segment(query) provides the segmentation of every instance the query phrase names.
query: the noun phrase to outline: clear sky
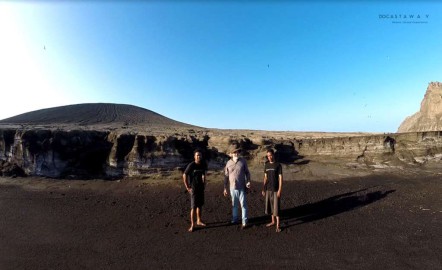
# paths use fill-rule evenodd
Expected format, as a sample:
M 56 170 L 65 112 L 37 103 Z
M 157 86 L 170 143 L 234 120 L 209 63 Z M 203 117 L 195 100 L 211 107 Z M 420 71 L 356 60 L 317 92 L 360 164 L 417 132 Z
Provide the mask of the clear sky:
M 103 102 L 129 104 L 149 109 L 175 120 L 208 128 L 343 132 L 351 131 L 374 132 L 395 132 L 404 118 L 418 111 L 429 81 L 442 81 L 442 2 L 436 1 L 224 1 L 0 1 L 0 119 L 39 109 L 71 104 Z

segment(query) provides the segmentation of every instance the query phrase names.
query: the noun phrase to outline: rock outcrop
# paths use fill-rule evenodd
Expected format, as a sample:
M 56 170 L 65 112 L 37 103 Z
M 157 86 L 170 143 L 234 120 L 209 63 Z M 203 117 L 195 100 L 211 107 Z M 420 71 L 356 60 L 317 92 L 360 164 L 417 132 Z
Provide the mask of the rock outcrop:
M 431 82 L 428 87 L 424 98 L 421 103 L 420 111 L 411 116 L 407 117 L 402 123 L 398 129 L 398 132 L 412 132 L 431 131 L 435 131 L 442 130 L 442 83 L 438 82 Z
M 387 167 L 403 168 L 407 166 L 419 166 L 432 158 L 439 160 L 442 155 L 442 132 L 429 132 L 326 138 L 309 138 L 295 137 L 288 133 L 283 137 L 268 137 L 262 134 L 254 134 L 247 137 L 243 134 L 227 135 L 221 131 L 208 131 L 202 130 L 178 134 L 153 135 L 141 132 L 133 133 L 122 131 L 58 130 L 23 130 L 2 128 L 0 132 L 0 167 L 2 175 L 20 175 L 43 176 L 57 178 L 79 178 L 83 179 L 102 178 L 116 178 L 182 171 L 185 165 L 192 160 L 194 149 L 201 149 L 208 161 L 210 171 L 220 172 L 228 158 L 225 150 L 232 144 L 239 144 L 252 170 L 257 175 L 254 179 L 259 180 L 267 148 L 275 148 L 278 161 L 283 163 L 288 174 L 307 172 L 314 176 L 314 164 L 321 164 L 317 169 L 324 169 L 325 164 L 333 164 L 341 168 L 337 174 L 349 175 L 356 174 L 363 169 L 377 169 Z M 330 170 L 324 172 L 325 176 L 332 174 Z
M 179 177 L 187 163 L 192 161 L 194 149 L 200 149 L 208 162 L 210 172 L 222 179 L 222 169 L 228 159 L 227 150 L 233 143 L 241 147 L 243 156 L 247 159 L 254 180 L 261 181 L 266 149 L 273 148 L 276 152 L 276 158 L 283 164 L 285 179 L 318 179 L 357 176 L 379 170 L 395 170 L 399 172 L 409 169 L 417 169 L 428 168 L 429 164 L 439 164 L 442 156 L 442 132 L 414 132 L 398 134 L 338 133 L 320 133 L 206 129 L 178 122 L 144 109 L 128 105 L 104 104 L 85 104 L 60 107 L 37 111 L 0 121 L 0 176 L 41 176 L 55 178 L 82 179 L 110 179 L 126 177 L 142 177 L 154 175 Z M 432 103 L 423 107 L 422 111 L 438 112 L 438 107 Z M 440 83 L 432 83 L 428 95 L 434 95 L 434 88 L 440 88 Z

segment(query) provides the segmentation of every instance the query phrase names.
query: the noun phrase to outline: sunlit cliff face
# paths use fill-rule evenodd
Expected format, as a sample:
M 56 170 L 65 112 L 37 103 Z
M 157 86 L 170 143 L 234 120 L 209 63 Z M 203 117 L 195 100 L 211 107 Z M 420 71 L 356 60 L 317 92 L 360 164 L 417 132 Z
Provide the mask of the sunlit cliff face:
M 421 103 L 421 105 L 420 112 L 427 117 L 432 118 L 436 117 L 438 115 L 442 114 L 442 83 L 436 82 L 434 82 L 429 84 L 428 88 L 424 98 Z
M 438 82 L 431 82 L 428 86 L 427 90 L 421 104 L 420 110 L 414 114 L 406 118 L 401 124 L 398 129 L 398 132 L 418 132 L 433 131 L 437 131 L 442 129 L 442 83 Z

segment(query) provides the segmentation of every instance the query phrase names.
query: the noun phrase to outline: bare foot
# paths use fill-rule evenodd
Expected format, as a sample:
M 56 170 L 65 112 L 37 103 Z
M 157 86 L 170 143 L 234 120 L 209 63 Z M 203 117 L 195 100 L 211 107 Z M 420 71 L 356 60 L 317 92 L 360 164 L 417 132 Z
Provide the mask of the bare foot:
M 270 227 L 274 225 L 276 223 L 272 222 L 267 224 L 266 223 L 266 227 Z
M 277 227 L 276 230 L 277 233 L 281 232 L 281 231 L 280 227 Z
M 193 232 L 194 229 L 192 225 L 188 230 L 188 232 Z
M 206 224 L 200 221 L 201 222 L 197 222 L 197 225 L 205 227 L 206 225 Z

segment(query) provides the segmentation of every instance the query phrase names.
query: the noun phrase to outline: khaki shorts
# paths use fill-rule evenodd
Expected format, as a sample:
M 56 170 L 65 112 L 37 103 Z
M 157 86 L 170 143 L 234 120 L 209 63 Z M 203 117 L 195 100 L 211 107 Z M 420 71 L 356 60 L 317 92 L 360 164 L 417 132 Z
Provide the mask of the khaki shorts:
M 279 216 L 280 204 L 280 200 L 277 195 L 277 192 L 271 191 L 266 191 L 265 198 L 265 214 L 270 215 L 270 214 L 274 216 Z

